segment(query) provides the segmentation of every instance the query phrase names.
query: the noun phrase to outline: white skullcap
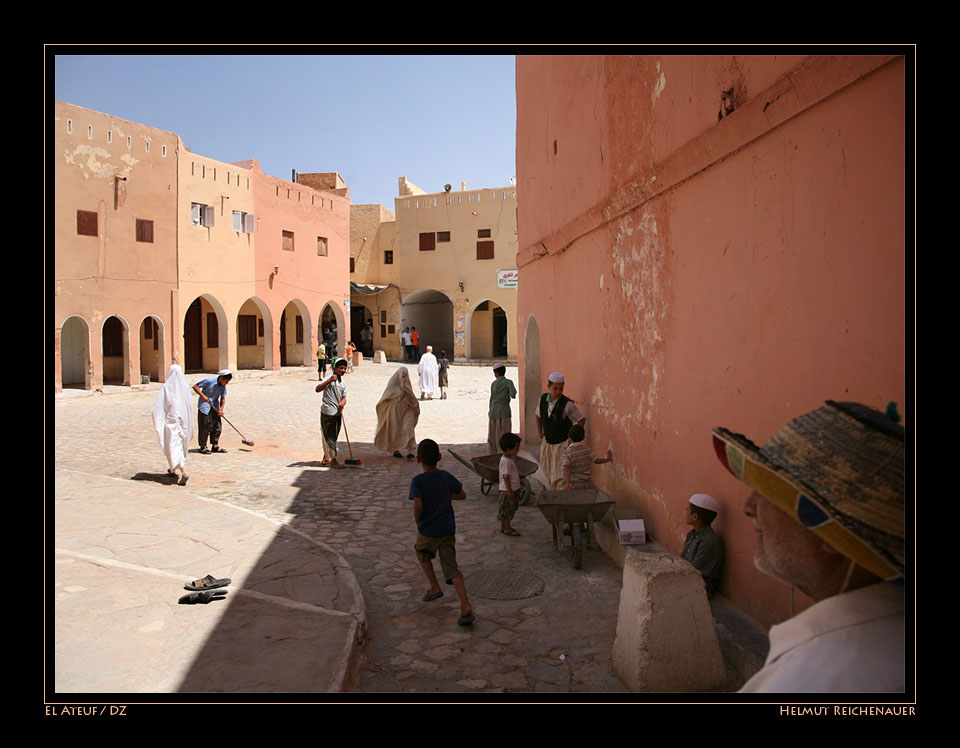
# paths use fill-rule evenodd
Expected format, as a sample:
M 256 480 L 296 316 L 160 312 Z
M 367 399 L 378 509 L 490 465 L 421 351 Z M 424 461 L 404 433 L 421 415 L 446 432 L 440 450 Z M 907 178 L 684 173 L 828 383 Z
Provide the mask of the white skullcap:
M 428 345 L 426 348 L 427 351 L 431 351 L 433 350 L 433 346 L 432 345 Z
M 223 369 L 218 372 L 218 376 L 227 376 L 232 377 L 232 372 L 228 369 Z
M 689 498 L 689 503 L 701 508 L 717 513 L 719 513 L 719 504 L 716 499 L 706 494 L 694 494 Z
M 563 373 L 559 372 L 554 372 L 549 375 L 548 381 L 552 383 L 564 383 L 565 379 Z

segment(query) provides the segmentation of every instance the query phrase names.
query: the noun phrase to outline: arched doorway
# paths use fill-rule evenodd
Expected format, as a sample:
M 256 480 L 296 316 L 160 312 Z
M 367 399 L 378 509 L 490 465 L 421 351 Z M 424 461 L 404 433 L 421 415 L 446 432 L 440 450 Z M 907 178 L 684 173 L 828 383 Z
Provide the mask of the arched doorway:
M 272 328 L 269 311 L 258 298 L 250 298 L 244 302 L 237 315 L 237 369 L 263 369 L 272 367 Z
M 80 317 L 73 316 L 65 320 L 61 328 L 61 386 L 89 389 L 88 372 L 90 367 L 89 352 L 89 329 L 86 322 Z
M 432 345 L 438 354 L 442 349 L 451 355 L 454 350 L 454 307 L 450 299 L 444 293 L 431 289 L 425 289 L 408 294 L 402 301 L 402 328 L 415 328 L 419 334 L 419 346 L 421 353 L 425 351 L 427 345 Z
M 523 416 L 525 441 L 529 445 L 539 444 L 540 438 L 537 432 L 535 419 L 530 415 L 535 411 L 539 398 L 544 386 L 544 380 L 541 370 L 540 332 L 534 315 L 529 315 L 523 340 L 522 363 L 523 393 Z
M 104 322 L 101 330 L 102 342 L 102 360 L 103 382 L 107 384 L 130 384 L 127 378 L 127 358 L 129 350 L 129 342 L 127 324 L 119 317 L 114 315 L 107 318 Z
M 366 306 L 351 302 L 351 338 L 359 351 L 363 353 L 365 357 L 372 357 L 374 344 L 373 325 L 373 314 Z
M 302 302 L 295 300 L 288 303 L 281 314 L 279 327 L 280 343 L 280 366 L 300 366 L 308 364 L 311 360 L 312 356 L 310 349 L 312 332 L 309 323 L 309 317 L 305 312 Z
M 325 340 L 329 337 L 333 344 L 334 348 L 334 356 L 343 356 L 345 340 L 342 332 L 345 327 L 345 315 L 340 311 L 340 307 L 335 303 L 328 303 L 322 308 L 320 319 L 320 335 Z
M 227 333 L 226 316 L 220 304 L 211 296 L 205 294 L 196 298 L 187 309 L 184 320 L 184 371 L 216 371 L 228 367 Z
M 501 307 L 491 300 L 484 300 L 475 307 L 469 319 L 469 337 L 468 358 L 507 358 L 507 319 L 506 312 Z
M 161 380 L 161 361 L 164 348 L 162 340 L 162 330 L 159 319 L 149 315 L 142 321 L 139 332 L 140 364 L 139 369 L 141 375 L 148 375 L 153 383 Z

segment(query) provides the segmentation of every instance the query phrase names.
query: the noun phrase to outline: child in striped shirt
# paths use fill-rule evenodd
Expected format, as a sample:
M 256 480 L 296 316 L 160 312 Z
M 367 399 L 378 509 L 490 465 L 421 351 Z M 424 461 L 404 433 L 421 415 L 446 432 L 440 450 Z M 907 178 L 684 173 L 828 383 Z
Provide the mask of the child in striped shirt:
M 574 424 L 569 431 L 569 443 L 565 449 L 562 464 L 562 468 L 564 472 L 566 489 L 579 489 L 590 488 L 591 464 L 603 464 L 612 461 L 612 449 L 608 449 L 606 458 L 597 458 L 588 445 L 584 442 L 585 431 L 582 425 Z

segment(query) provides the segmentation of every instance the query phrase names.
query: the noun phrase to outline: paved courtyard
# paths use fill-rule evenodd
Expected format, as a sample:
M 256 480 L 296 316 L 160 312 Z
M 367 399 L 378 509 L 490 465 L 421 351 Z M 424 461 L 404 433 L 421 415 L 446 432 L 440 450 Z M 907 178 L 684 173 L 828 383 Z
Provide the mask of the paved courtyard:
M 150 416 L 159 384 L 140 390 L 107 386 L 103 395 L 67 392 L 55 400 L 55 688 L 57 692 L 308 692 L 342 689 L 357 693 L 617 693 L 625 690 L 612 671 L 610 655 L 616 630 L 621 572 L 601 551 L 586 551 L 580 571 L 551 546 L 551 528 L 535 507 L 521 507 L 514 522 L 522 538 L 498 533 L 495 490 L 482 496 L 479 478 L 447 453 L 450 448 L 467 458 L 486 453 L 486 406 L 492 372 L 488 367 L 453 366 L 449 399 L 423 402 L 417 437 L 438 440 L 445 456 L 440 465 L 463 481 L 468 500 L 457 503 L 457 549 L 477 623 L 458 627 L 455 591 L 428 605 L 420 601 L 427 584 L 412 550 L 415 527 L 407 491 L 419 465 L 376 452 L 372 444 L 376 426 L 375 405 L 395 365 L 367 363 L 348 375 L 347 430 L 362 467 L 334 470 L 320 465 L 318 372 L 305 368 L 275 373 L 239 372 L 229 389 L 225 414 L 256 446 L 242 446 L 240 436 L 225 423 L 222 442 L 227 454 L 188 454 L 189 482 L 184 488 L 170 484 Z M 177 605 L 185 581 L 208 573 L 234 579 L 226 599 L 203 606 Z M 503 599 L 489 583 L 497 577 L 515 582 L 516 599 Z M 519 425 L 519 404 L 514 404 L 515 428 Z

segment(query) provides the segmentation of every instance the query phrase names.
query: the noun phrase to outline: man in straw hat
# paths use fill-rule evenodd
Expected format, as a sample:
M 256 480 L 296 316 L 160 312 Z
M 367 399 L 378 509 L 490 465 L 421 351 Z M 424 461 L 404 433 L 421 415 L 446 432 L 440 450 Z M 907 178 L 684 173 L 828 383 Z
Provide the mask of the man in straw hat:
M 816 604 L 770 630 L 770 650 L 764 667 L 744 685 L 741 692 L 896 692 L 905 690 L 904 589 L 904 432 L 892 403 L 886 415 L 861 404 L 827 401 L 825 406 L 789 422 L 760 449 L 744 436 L 722 429 L 714 430 L 714 446 L 723 465 L 753 490 L 743 509 L 753 519 L 758 534 L 754 564 L 762 571 L 804 591 Z

